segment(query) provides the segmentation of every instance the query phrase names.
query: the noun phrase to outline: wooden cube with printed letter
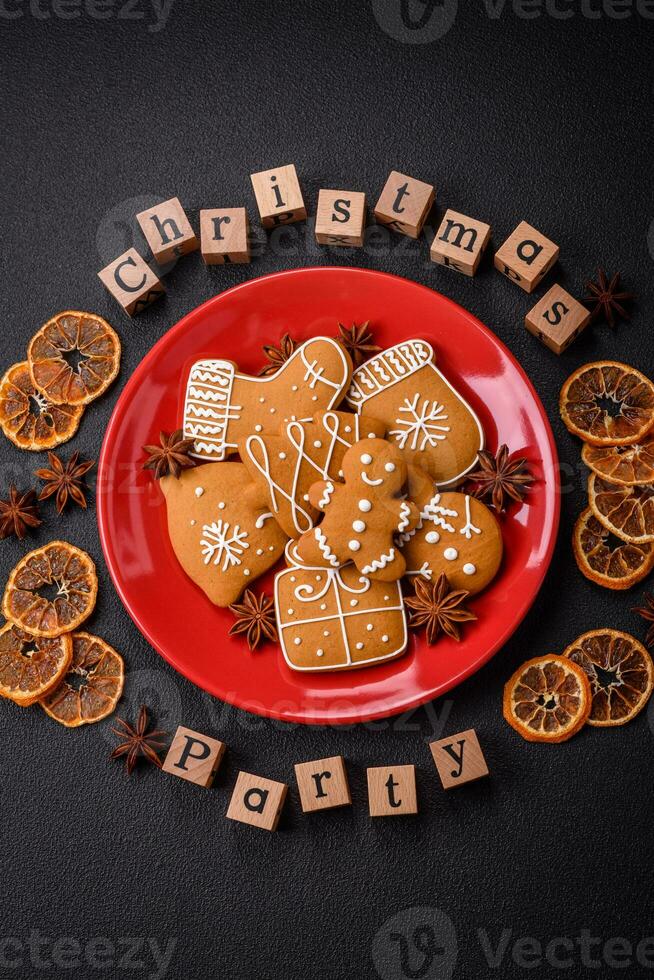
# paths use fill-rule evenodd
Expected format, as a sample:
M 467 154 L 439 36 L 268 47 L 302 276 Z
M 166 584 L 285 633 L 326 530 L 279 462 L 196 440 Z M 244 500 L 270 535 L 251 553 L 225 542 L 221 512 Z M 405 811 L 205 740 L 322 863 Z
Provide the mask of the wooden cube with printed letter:
M 560 354 L 576 339 L 589 323 L 591 318 L 590 312 L 578 301 L 559 285 L 555 283 L 525 317 L 525 328 L 556 354 Z
M 228 819 L 252 825 L 270 831 L 276 830 L 283 805 L 289 788 L 285 784 L 241 771 L 238 776 L 226 815 Z
M 418 813 L 415 773 L 415 765 L 398 765 L 369 768 L 367 774 L 370 816 L 375 817 L 414 814 Z
M 207 265 L 230 263 L 246 263 L 250 262 L 249 226 L 246 208 L 225 208 L 200 210 L 201 255 Z
M 443 787 L 447 789 L 487 776 L 489 772 L 475 730 L 467 730 L 450 737 L 431 742 L 430 747 Z
M 196 235 L 178 198 L 173 198 L 140 213 L 136 217 L 156 261 L 160 266 L 190 252 L 197 250 L 199 245 Z
M 494 264 L 497 269 L 529 294 L 534 290 L 558 259 L 560 251 L 559 247 L 536 229 L 523 220 L 495 254 Z
M 112 262 L 97 274 L 100 280 L 128 315 L 132 316 L 139 313 L 156 299 L 165 294 L 165 289 L 162 282 L 135 249 L 131 248 Z
M 207 788 L 211 786 L 225 751 L 225 743 L 183 726 L 179 726 L 167 754 L 162 767 L 164 771 Z
M 365 224 L 365 207 L 366 195 L 362 192 L 320 189 L 319 193 L 316 218 L 315 235 L 317 244 L 362 247 Z
M 307 214 L 295 166 L 292 164 L 265 171 L 251 174 L 251 180 L 263 228 L 269 228 L 283 224 L 288 224 L 306 219 Z
M 295 772 L 303 813 L 311 812 L 339 807 L 351 804 L 351 797 L 343 757 L 338 756 L 295 765 Z
M 432 185 L 392 170 L 374 209 L 374 215 L 380 223 L 402 234 L 415 239 L 419 237 L 434 200 L 436 191 Z
M 491 226 L 450 209 L 446 212 L 433 240 L 430 251 L 430 256 L 433 261 L 471 277 L 476 274 L 483 252 L 488 244 L 491 234 Z

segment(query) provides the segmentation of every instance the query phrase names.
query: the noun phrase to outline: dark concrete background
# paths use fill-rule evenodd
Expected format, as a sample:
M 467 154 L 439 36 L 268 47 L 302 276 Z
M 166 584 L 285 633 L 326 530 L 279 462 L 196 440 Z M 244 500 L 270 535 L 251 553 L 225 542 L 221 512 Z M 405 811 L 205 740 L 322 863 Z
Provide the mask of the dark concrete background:
M 225 287 L 268 272 L 323 262 L 356 264 L 406 276 L 450 295 L 495 330 L 530 374 L 551 418 L 564 468 L 561 537 L 545 587 L 521 628 L 489 665 L 447 697 L 407 717 L 369 726 L 316 730 L 264 721 L 217 702 L 175 674 L 142 639 L 120 604 L 104 568 L 93 510 L 70 512 L 61 522 L 45 507 L 46 523 L 29 542 L 0 544 L 1 577 L 32 544 L 60 535 L 89 550 L 99 564 L 102 589 L 91 627 L 124 652 L 130 672 L 122 713 L 132 714 L 145 699 L 168 730 L 181 722 L 225 739 L 230 749 L 214 789 L 208 792 L 145 768 L 129 779 L 107 758 L 112 742 L 105 726 L 68 732 L 40 713 L 4 705 L 0 713 L 1 888 L 0 977 L 158 975 L 153 949 L 173 951 L 166 976 L 187 980 L 216 977 L 268 980 L 429 977 L 609 976 L 647 973 L 641 939 L 654 935 L 651 907 L 653 738 L 647 714 L 618 731 L 589 730 L 559 749 L 524 744 L 501 720 L 501 685 L 523 658 L 561 649 L 583 630 L 607 625 L 645 633 L 630 609 L 646 588 L 615 595 L 591 586 L 576 569 L 568 541 L 584 497 L 579 449 L 557 419 L 557 393 L 566 374 L 586 360 L 616 356 L 652 372 L 651 316 L 654 305 L 652 119 L 653 10 L 643 3 L 425 3 L 407 0 L 405 12 L 426 24 L 409 29 L 398 2 L 174 2 L 163 25 L 145 0 L 77 4 L 77 0 L 4 0 L 0 5 L 0 162 L 2 355 L 6 365 L 23 358 L 27 340 L 46 318 L 63 308 L 94 309 L 115 324 L 125 344 L 121 376 L 108 395 L 90 407 L 70 448 L 97 458 L 105 426 L 123 384 L 150 346 L 186 312 Z M 639 299 L 630 325 L 592 327 L 561 359 L 544 349 L 522 326 L 533 300 L 494 271 L 489 253 L 473 281 L 428 262 L 428 242 L 392 237 L 384 244 L 353 251 L 318 249 L 305 225 L 274 242 L 261 233 L 252 265 L 205 270 L 198 254 L 181 260 L 167 278 L 168 297 L 131 322 L 96 280 L 96 271 L 134 242 L 140 244 L 133 216 L 147 205 L 177 194 L 196 220 L 200 206 L 245 205 L 255 214 L 248 173 L 293 160 L 312 211 L 320 186 L 363 189 L 372 204 L 393 167 L 437 184 L 436 217 L 447 205 L 492 223 L 494 248 L 525 218 L 562 246 L 555 278 L 577 295 L 598 264 L 620 271 Z M 354 808 L 305 818 L 292 788 L 278 834 L 268 835 L 222 818 L 239 767 L 291 782 L 293 762 L 338 753 L 347 756 Z M 449 795 L 440 790 L 426 744 L 427 738 L 472 727 L 479 731 L 493 778 Z M 395 761 L 417 763 L 421 809 L 417 819 L 372 821 L 366 815 L 365 766 Z M 13 480 L 25 485 L 42 460 L 1 443 L 2 489 Z M 395 924 L 386 921 L 405 909 L 418 907 Z

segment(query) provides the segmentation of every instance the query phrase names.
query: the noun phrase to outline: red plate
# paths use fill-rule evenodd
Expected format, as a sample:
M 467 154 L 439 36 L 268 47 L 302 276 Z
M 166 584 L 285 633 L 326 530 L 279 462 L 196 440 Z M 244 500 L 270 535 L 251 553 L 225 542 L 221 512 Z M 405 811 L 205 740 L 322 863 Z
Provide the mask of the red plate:
M 553 551 L 559 520 L 558 460 L 552 433 L 543 407 L 522 369 L 497 337 L 465 310 L 432 290 L 388 274 L 350 268 L 315 268 L 280 273 L 253 280 L 216 296 L 186 316 L 161 339 L 139 365 L 120 396 L 107 431 L 100 457 L 97 508 L 102 547 L 116 588 L 137 627 L 170 664 L 196 684 L 220 698 L 255 713 L 303 723 L 349 723 L 383 717 L 414 707 L 446 692 L 481 667 L 504 644 L 525 616 L 543 581 Z M 315 674 L 293 672 L 285 665 L 280 648 L 268 645 L 251 654 L 242 638 L 227 636 L 233 613 L 214 607 L 182 571 L 168 541 L 164 500 L 150 472 L 142 470 L 142 445 L 156 441 L 159 431 L 179 428 L 187 370 L 197 358 L 213 357 L 237 360 L 241 369 L 255 374 L 262 364 L 261 344 L 275 342 L 286 331 L 301 341 L 315 335 L 335 335 L 338 321 L 349 324 L 370 319 L 377 343 L 384 348 L 411 337 L 421 337 L 434 344 L 438 365 L 480 415 L 490 449 L 506 442 L 512 452 L 524 452 L 539 479 L 526 504 L 512 508 L 503 521 L 505 557 L 499 578 L 473 602 L 479 621 L 466 628 L 461 644 L 446 638 L 430 649 L 420 634 L 410 634 L 408 653 L 391 663 L 357 670 Z M 272 574 L 255 585 L 272 589 Z

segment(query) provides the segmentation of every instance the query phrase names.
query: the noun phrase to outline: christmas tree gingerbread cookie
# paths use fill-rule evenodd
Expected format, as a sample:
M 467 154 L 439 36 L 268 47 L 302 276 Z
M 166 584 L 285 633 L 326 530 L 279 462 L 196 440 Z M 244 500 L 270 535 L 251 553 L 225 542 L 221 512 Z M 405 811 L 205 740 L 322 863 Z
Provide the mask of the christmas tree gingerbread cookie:
M 479 450 L 485 445 L 481 422 L 469 405 L 435 366 L 433 349 L 426 341 L 414 339 L 396 345 L 366 362 L 355 371 L 347 397 L 348 403 L 359 412 L 364 411 L 386 423 L 388 440 L 394 440 L 407 461 L 420 465 L 441 486 L 455 486 L 475 464 Z
M 257 500 L 256 495 L 247 492 L 251 482 L 246 466 L 237 462 L 222 462 L 186 469 L 177 477 L 165 476 L 159 482 L 166 499 L 169 536 L 177 558 L 187 574 L 217 606 L 227 606 L 236 601 L 246 587 L 271 568 L 283 553 L 288 537 L 274 521 L 265 493 Z
M 289 536 L 295 538 L 314 527 L 320 515 L 319 510 L 310 503 L 309 494 L 310 486 L 320 480 L 337 480 L 342 477 L 342 460 L 346 451 L 362 438 L 384 437 L 385 424 L 367 416 L 335 411 L 320 411 L 309 422 L 291 421 L 285 423 L 277 434 L 252 434 L 239 445 L 240 456 L 248 469 L 258 492 L 263 488 L 268 495 L 271 510 L 277 521 Z
M 184 437 L 195 439 L 194 456 L 209 461 L 220 461 L 236 451 L 240 441 L 251 434 L 276 434 L 284 422 L 308 419 L 321 409 L 328 409 L 340 402 L 351 378 L 352 364 L 348 355 L 333 338 L 317 337 L 302 344 L 274 375 L 263 377 L 251 377 L 238 372 L 233 362 L 225 360 L 203 359 L 192 365 L 187 382 L 183 418 Z
M 306 564 L 336 568 L 352 560 L 360 572 L 374 580 L 390 582 L 401 578 L 405 570 L 405 560 L 394 542 L 394 535 L 410 531 L 419 521 L 419 512 L 415 505 L 399 497 L 407 478 L 407 467 L 397 446 L 381 438 L 360 440 L 345 453 L 342 463 L 344 482 L 320 481 L 311 487 L 309 494 L 311 505 L 324 512 L 322 523 L 299 538 L 296 555 Z
M 500 525 L 488 507 L 474 497 L 455 492 L 427 493 L 419 500 L 420 518 L 418 526 L 398 536 L 397 541 L 405 558 L 408 575 L 422 575 L 431 581 L 436 581 L 441 573 L 445 574 L 451 587 L 456 590 L 464 589 L 474 595 L 484 589 L 497 574 L 502 560 L 503 546 Z
M 324 671 L 363 667 L 393 659 L 404 653 L 407 645 L 407 627 L 400 582 L 376 582 L 361 574 L 352 562 L 338 569 L 303 565 L 298 555 L 295 543 L 289 542 L 286 552 L 288 568 L 275 576 L 275 604 L 280 645 L 287 665 L 295 671 Z

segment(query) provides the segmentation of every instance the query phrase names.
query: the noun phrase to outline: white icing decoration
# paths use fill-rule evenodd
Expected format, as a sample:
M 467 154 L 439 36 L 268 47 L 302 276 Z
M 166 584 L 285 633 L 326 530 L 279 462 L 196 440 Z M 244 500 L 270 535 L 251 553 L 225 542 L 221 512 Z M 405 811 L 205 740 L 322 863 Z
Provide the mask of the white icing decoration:
M 330 631 L 326 629 L 323 631 L 323 635 L 326 637 L 330 635 Z
M 425 561 L 420 569 L 412 570 L 407 570 L 405 573 L 406 576 L 414 576 L 419 575 L 424 577 L 431 582 L 433 573 L 429 563 Z
M 264 553 L 262 548 L 258 548 L 255 553 L 259 556 L 263 554 Z
M 297 646 L 301 645 L 302 641 L 300 637 L 296 637 L 293 642 Z
M 390 462 L 387 462 L 384 467 L 385 471 L 391 473 L 395 471 L 396 467 L 394 463 Z
M 324 652 L 322 649 L 318 649 L 316 652 L 317 657 L 321 657 L 324 656 Z
M 326 482 L 323 494 L 319 500 L 318 505 L 320 509 L 324 509 L 328 506 L 331 497 L 335 489 L 334 485 L 330 482 Z
M 366 529 L 366 523 L 362 520 L 355 520 L 352 525 L 353 530 L 358 533 L 363 533 Z
M 191 527 L 196 525 L 196 521 L 197 520 L 193 519 L 190 522 Z
M 230 524 L 221 519 L 203 527 L 204 538 L 200 542 L 205 565 L 211 563 L 215 565 L 222 563 L 222 570 L 226 571 L 228 567 L 241 564 L 241 556 L 244 550 L 249 548 L 248 535 L 245 530 L 241 530 L 238 524 L 230 531 Z
M 455 528 L 444 518 L 448 517 L 458 517 L 458 512 L 452 509 L 446 508 L 440 504 L 441 494 L 437 492 L 432 499 L 427 503 L 421 512 L 418 523 L 415 528 L 404 532 L 398 539 L 399 546 L 404 544 L 412 538 L 417 532 L 423 528 L 425 521 L 431 521 L 435 526 L 451 533 L 455 533 Z
M 442 404 L 424 399 L 422 407 L 418 405 L 421 393 L 417 392 L 411 401 L 405 397 L 404 404 L 399 408 L 399 413 L 404 413 L 409 417 L 396 419 L 396 424 L 399 428 L 390 431 L 389 435 L 394 436 L 401 449 L 424 450 L 426 446 L 432 447 L 437 446 L 438 442 L 445 440 L 450 430 L 450 426 L 438 424 L 449 420 Z
M 472 563 L 466 563 L 463 567 L 463 572 L 467 575 L 471 575 L 475 574 L 477 570 L 475 565 Z
M 363 649 L 364 645 L 363 642 L 357 642 L 356 645 L 356 649 L 359 650 Z
M 348 542 L 348 547 L 350 551 L 354 552 L 358 552 L 361 547 L 361 543 L 354 539 Z
M 363 575 L 369 575 L 377 571 L 383 570 L 388 564 L 392 563 L 395 557 L 395 549 L 391 547 L 388 553 L 380 555 L 378 559 L 375 559 L 370 563 L 361 569 Z
M 383 634 L 381 640 L 385 643 L 389 641 L 389 637 L 387 634 Z
M 364 465 L 368 465 L 372 463 L 373 459 L 373 457 L 369 454 L 365 453 L 361 455 L 360 460 Z
M 475 526 L 471 521 L 470 502 L 470 497 L 466 494 L 465 501 L 466 524 L 460 531 L 469 541 L 473 534 L 480 534 L 482 533 L 481 529 Z
M 444 558 L 449 561 L 455 561 L 458 557 L 458 550 L 452 547 L 449 547 L 444 550 Z
M 313 444 L 314 448 L 321 448 L 322 446 L 322 442 L 319 440 L 315 440 Z
M 354 599 L 352 599 L 351 601 L 350 599 L 350 604 L 352 607 L 356 607 L 358 604 L 358 600 Z
M 204 493 L 204 489 L 199 486 L 195 488 L 195 495 L 197 498 L 201 497 Z
M 250 570 L 247 568 L 245 568 L 243 573 L 246 577 L 250 575 Z
M 368 623 L 366 627 L 366 630 L 370 632 L 371 631 L 374 629 L 374 625 L 372 623 Z
M 372 503 L 368 500 L 364 498 L 364 499 L 359 500 L 358 505 L 359 510 L 365 513 L 369 512 L 372 508 Z
M 316 527 L 314 530 L 315 537 L 322 555 L 333 567 L 337 567 L 341 564 L 338 559 L 330 549 L 327 543 L 326 537 L 321 531 L 320 527 Z
M 261 432 L 263 427 L 262 426 L 261 424 L 256 424 L 254 428 L 255 428 L 255 432 Z
M 224 501 L 222 501 L 218 503 L 218 509 L 222 510 L 226 508 L 225 507 L 226 505 Z
M 286 453 L 284 452 L 280 452 L 279 455 L 279 459 L 281 460 L 285 460 L 286 458 Z
M 383 478 L 373 479 L 369 478 L 365 472 L 366 471 L 361 471 L 361 480 L 371 487 L 375 487 L 381 485 L 383 482 Z
M 266 402 L 265 401 L 265 398 L 262 396 L 259 397 L 259 402 L 262 403 Z
M 434 544 L 440 542 L 440 536 L 438 532 L 434 531 L 429 531 L 425 536 L 425 541 L 430 544 Z
M 289 608 L 288 611 L 288 615 L 292 615 L 294 614 L 294 610 L 293 608 Z
M 344 427 L 344 431 L 347 433 L 351 432 L 351 426 L 348 425 Z
M 411 506 L 405 502 L 400 503 L 400 516 L 397 527 L 397 532 L 404 532 L 410 523 Z
M 255 528 L 259 529 L 263 528 L 265 521 L 269 519 L 273 518 L 273 514 L 269 512 L 265 512 L 258 516 L 255 522 Z

